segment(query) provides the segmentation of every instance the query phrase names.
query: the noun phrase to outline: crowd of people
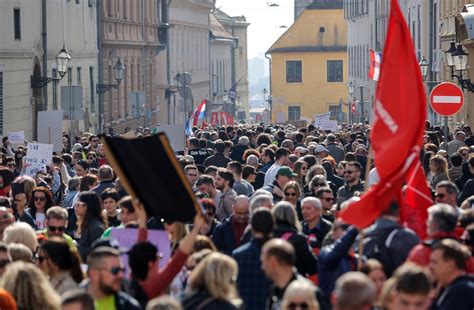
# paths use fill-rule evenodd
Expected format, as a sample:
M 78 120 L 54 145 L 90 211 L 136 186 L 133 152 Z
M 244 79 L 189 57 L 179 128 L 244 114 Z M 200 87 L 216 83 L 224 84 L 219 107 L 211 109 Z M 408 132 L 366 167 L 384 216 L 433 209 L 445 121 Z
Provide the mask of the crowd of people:
M 148 216 L 143 205 L 127 193 L 109 162 L 98 136 L 88 133 L 73 138 L 63 134 L 63 152 L 53 154 L 52 163 L 32 176 L 26 175 L 26 146 L 12 146 L 6 137 L 2 139 L 0 178 L 0 309 L 151 309 L 283 309 L 340 310 L 389 309 L 474 309 L 474 136 L 469 125 L 457 126 L 445 145 L 442 128 L 427 123 L 420 159 L 434 203 L 427 210 L 426 231 L 416 233 L 400 220 L 401 205 L 394 202 L 385 208 L 380 217 L 368 228 L 360 229 L 342 220 L 340 214 L 380 180 L 370 152 L 370 127 L 366 124 L 342 125 L 337 132 L 324 131 L 312 125 L 300 129 L 289 125 L 245 125 L 194 128 L 185 151 L 177 153 L 176 158 L 203 211 L 190 223 L 173 222 Z M 137 242 L 127 252 L 112 238 L 114 230 L 131 228 Z M 170 249 L 160 249 L 147 240 L 150 229 L 167 230 Z M 134 134 L 140 139 L 151 135 L 149 128 L 137 128 Z M 169 260 L 160 265 L 164 250 L 171 253 Z M 159 208 L 160 198 L 157 194 L 156 203 Z

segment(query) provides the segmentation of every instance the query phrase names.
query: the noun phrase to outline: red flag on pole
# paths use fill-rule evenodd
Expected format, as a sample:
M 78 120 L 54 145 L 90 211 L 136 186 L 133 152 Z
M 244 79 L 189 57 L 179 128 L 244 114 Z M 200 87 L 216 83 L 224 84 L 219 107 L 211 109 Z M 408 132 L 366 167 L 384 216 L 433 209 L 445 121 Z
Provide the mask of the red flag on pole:
M 418 156 L 422 141 L 426 117 L 426 103 L 424 87 L 418 62 L 415 55 L 411 36 L 397 1 L 391 0 L 390 18 L 384 52 L 384 60 L 381 66 L 380 78 L 378 82 L 375 101 L 373 106 L 374 118 L 371 134 L 371 146 L 374 152 L 374 157 L 380 177 L 380 182 L 365 194 L 360 201 L 353 204 L 340 215 L 344 220 L 361 228 L 369 226 L 395 199 L 401 206 L 401 190 L 407 171 Z
M 425 176 L 419 160 L 412 165 L 412 166 L 407 175 L 407 182 L 404 198 L 404 202 L 401 209 L 401 222 L 414 231 L 420 238 L 422 240 L 426 238 L 426 222 L 428 215 L 427 210 L 433 203 L 431 192 L 427 184 Z

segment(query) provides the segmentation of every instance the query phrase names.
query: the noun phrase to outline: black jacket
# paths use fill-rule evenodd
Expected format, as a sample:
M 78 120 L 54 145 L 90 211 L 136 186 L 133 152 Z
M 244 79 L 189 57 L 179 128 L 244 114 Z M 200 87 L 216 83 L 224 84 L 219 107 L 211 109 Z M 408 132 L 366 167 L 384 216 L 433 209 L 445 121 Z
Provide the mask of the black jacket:
M 104 225 L 98 220 L 94 218 L 87 226 L 85 230 L 81 232 L 81 237 L 78 242 L 77 247 L 83 261 L 85 262 L 90 251 L 90 248 L 93 242 L 101 237 L 104 231 Z
M 115 305 L 117 310 L 139 310 L 143 309 L 139 302 L 127 294 L 121 291 L 115 295 Z
M 234 305 L 229 301 L 221 300 L 215 298 L 210 295 L 209 292 L 202 290 L 204 291 L 199 291 L 189 296 L 185 297 L 182 303 L 183 309 L 188 310 L 234 310 L 239 308 Z
M 223 153 L 216 153 L 216 154 L 207 158 L 204 163 L 205 167 L 211 166 L 212 165 L 217 167 L 226 168 L 227 164 L 232 160 L 224 155 Z
M 470 310 L 474 309 L 474 277 L 467 275 L 461 276 L 454 280 L 450 285 L 440 292 L 439 296 L 433 302 L 431 309 L 434 310 L 449 310 L 453 309 L 460 310 Z
M 249 147 L 245 145 L 240 145 L 238 144 L 234 146 L 232 151 L 230 155 L 230 158 L 235 161 L 239 161 L 242 164 L 246 163 L 245 162 L 243 159 L 243 155 L 246 150 L 250 148 Z

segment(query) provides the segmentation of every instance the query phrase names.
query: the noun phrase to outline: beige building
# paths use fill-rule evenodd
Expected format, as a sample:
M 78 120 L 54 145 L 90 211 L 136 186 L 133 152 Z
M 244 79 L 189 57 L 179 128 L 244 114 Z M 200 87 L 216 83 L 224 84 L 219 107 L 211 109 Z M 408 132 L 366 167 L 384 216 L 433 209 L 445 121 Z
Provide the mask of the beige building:
M 108 84 L 116 84 L 114 71 L 114 67 L 119 59 L 126 68 L 123 79 L 117 88 L 111 89 L 101 96 L 104 130 L 111 128 L 117 133 L 122 132 L 126 127 L 133 128 L 140 126 L 155 126 L 159 123 L 168 123 L 167 106 L 165 100 L 165 91 L 167 87 L 166 74 L 166 53 L 161 53 L 165 48 L 165 42 L 162 30 L 164 25 L 163 18 L 166 7 L 163 0 L 110 0 L 102 1 L 100 33 L 101 38 L 101 58 L 103 70 L 103 80 L 99 83 Z
M 216 16 L 219 21 L 231 35 L 238 39 L 238 44 L 234 49 L 231 60 L 232 68 L 232 76 L 231 85 L 238 82 L 236 89 L 237 96 L 236 101 L 236 120 L 244 120 L 249 118 L 249 92 L 248 69 L 247 37 L 247 29 L 250 24 L 246 20 L 245 16 L 230 16 L 216 8 L 215 12 Z
M 211 98 L 210 87 L 210 63 L 209 42 L 210 38 L 209 15 L 215 4 L 215 0 L 172 0 L 169 4 L 169 21 L 170 25 L 169 34 L 169 50 L 170 56 L 169 67 L 172 84 L 175 88 L 186 86 L 190 88 L 191 92 L 191 96 L 187 96 L 189 104 L 186 106 L 183 98 L 179 92 L 174 93 L 170 99 L 171 116 L 170 123 L 180 124 L 184 124 L 192 110 L 198 106 L 203 100 Z M 178 84 L 177 77 L 186 71 L 191 77 L 191 81 L 185 85 Z
M 61 86 L 74 85 L 81 85 L 83 89 L 83 105 L 85 112 L 85 121 L 78 122 L 78 131 L 94 130 L 97 116 L 97 99 L 94 91 L 94 83 L 97 79 L 98 66 L 97 61 L 97 55 L 96 8 L 91 1 L 53 0 L 44 1 L 36 0 L 1 0 L 0 5 L 0 26 L 2 30 L 0 36 L 0 135 L 6 135 L 11 131 L 19 131 L 24 130 L 26 139 L 36 139 L 36 123 L 38 111 L 61 109 Z M 72 60 L 69 64 L 69 70 L 62 80 L 50 83 L 40 88 L 32 88 L 31 76 L 42 77 L 59 76 L 56 69 L 55 58 L 64 44 L 68 50 Z M 47 70 L 43 70 L 44 66 L 43 55 L 45 51 L 42 41 L 42 3 L 46 3 L 46 66 Z M 68 130 L 66 121 L 62 130 Z M 47 91 L 47 98 L 43 95 Z

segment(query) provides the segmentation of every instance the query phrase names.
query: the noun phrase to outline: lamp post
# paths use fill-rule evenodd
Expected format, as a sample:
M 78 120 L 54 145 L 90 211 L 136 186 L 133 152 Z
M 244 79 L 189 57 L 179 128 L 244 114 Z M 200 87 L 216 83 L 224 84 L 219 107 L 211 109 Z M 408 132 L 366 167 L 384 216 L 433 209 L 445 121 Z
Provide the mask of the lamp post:
M 421 61 L 419 63 L 420 68 L 423 80 L 424 81 L 426 81 L 426 78 L 429 70 L 429 66 L 424 56 Z
M 350 99 L 349 102 L 350 102 L 348 108 L 348 113 L 349 123 L 350 125 L 353 121 L 352 120 L 353 116 L 352 113 L 352 109 L 354 89 L 353 83 L 354 82 L 350 81 L 347 86 L 348 87 L 348 91 Z
M 64 77 L 67 72 L 68 64 L 71 59 L 67 49 L 66 49 L 64 44 L 63 47 L 57 55 L 56 58 L 56 62 L 57 70 L 61 78 L 51 77 L 40 77 L 32 75 L 30 85 L 31 83 L 31 88 L 35 89 L 38 88 L 42 88 L 52 81 L 59 81 Z
M 446 55 L 447 64 L 451 71 L 451 79 L 456 78 L 460 86 L 463 90 L 467 90 L 470 92 L 474 92 L 474 85 L 470 79 L 463 79 L 463 71 L 468 70 L 468 58 L 469 54 L 464 51 L 462 44 L 458 44 L 456 48 L 456 42 L 451 42 L 449 49 L 445 51 Z M 458 71 L 458 74 L 455 74 L 455 70 Z
M 113 68 L 114 71 L 115 79 L 117 82 L 117 84 L 97 84 L 96 87 L 96 93 L 98 94 L 102 94 L 108 91 L 113 88 L 118 88 L 119 85 L 124 77 L 125 67 L 121 62 L 120 57 L 117 61 L 117 62 Z

